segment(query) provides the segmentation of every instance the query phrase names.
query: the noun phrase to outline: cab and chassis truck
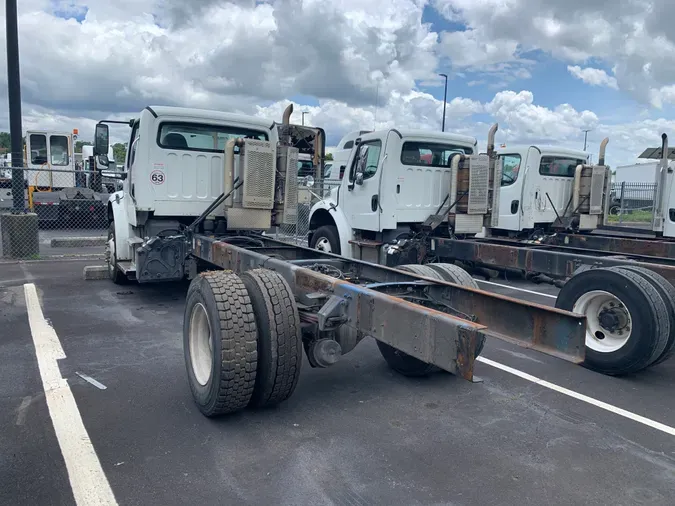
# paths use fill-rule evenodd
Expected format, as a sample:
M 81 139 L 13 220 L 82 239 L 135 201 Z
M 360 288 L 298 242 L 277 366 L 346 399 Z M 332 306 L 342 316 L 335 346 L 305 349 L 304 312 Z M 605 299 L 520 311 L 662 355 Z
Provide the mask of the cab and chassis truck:
M 603 141 L 598 165 L 588 165 L 586 153 L 554 147 L 526 146 L 495 150 L 494 139 L 498 127 L 495 123 L 489 132 L 487 154 L 478 154 L 476 138 L 448 133 L 392 129 L 365 133 L 355 139 L 340 186 L 311 208 L 308 246 L 326 252 L 410 271 L 431 279 L 446 279 L 443 265 L 459 263 L 474 272 L 494 276 L 497 271 L 523 273 L 538 281 L 549 281 L 561 287 L 555 306 L 587 317 L 584 366 L 611 375 L 630 374 L 667 360 L 675 351 L 675 260 L 626 252 L 639 240 L 596 235 L 603 230 L 609 196 L 610 170 L 605 164 L 604 150 L 608 140 Z M 579 242 L 614 244 L 616 249 L 604 248 L 591 249 L 578 246 Z M 664 159 L 660 175 L 663 183 L 673 178 Z M 661 201 L 668 203 L 669 184 L 662 184 Z M 513 169 L 516 162 L 520 166 L 518 177 Z M 670 225 L 655 221 L 665 231 Z M 566 244 L 577 240 L 577 248 Z M 660 247 L 656 239 L 649 244 Z
M 441 369 L 472 381 L 474 364 L 488 335 L 576 363 L 585 361 L 585 316 L 563 310 L 530 303 L 480 290 L 466 271 L 452 264 L 436 264 L 440 278 L 419 275 L 412 264 L 407 271 L 274 240 L 262 235 L 269 227 L 297 222 L 297 160 L 304 149 L 317 159 L 317 177 L 323 168 L 324 131 L 290 124 L 291 107 L 285 111 L 281 124 L 253 117 L 210 111 L 165 107 L 148 107 L 132 122 L 125 171 L 119 175 L 124 188 L 112 195 L 108 203 L 109 228 L 106 255 L 110 280 L 121 284 L 133 280 L 143 283 L 190 279 L 184 314 L 183 345 L 187 374 L 194 400 L 203 414 L 210 416 L 280 403 L 292 395 L 298 380 L 304 351 L 312 367 L 329 367 L 366 337 L 374 337 L 388 366 L 407 376 L 425 375 Z M 109 143 L 108 126 L 103 121 L 96 126 L 95 154 L 105 166 Z M 613 274 L 631 280 L 635 275 L 621 271 Z M 294 139 L 305 139 L 300 149 Z

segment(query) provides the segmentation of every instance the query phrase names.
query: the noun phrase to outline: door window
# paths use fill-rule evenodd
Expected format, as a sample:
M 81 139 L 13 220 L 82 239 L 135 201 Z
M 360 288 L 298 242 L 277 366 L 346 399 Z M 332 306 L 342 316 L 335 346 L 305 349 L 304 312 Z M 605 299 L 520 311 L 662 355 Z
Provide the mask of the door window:
M 354 181 L 357 172 L 362 172 L 364 181 L 375 176 L 378 167 L 382 144 L 380 140 L 373 140 L 371 141 L 365 141 L 358 146 L 357 156 L 354 158 L 350 172 L 350 181 Z
M 35 165 L 39 165 L 47 163 L 47 145 L 46 136 L 42 134 L 30 134 L 30 147 L 31 151 L 30 156 L 31 164 Z
M 52 135 L 50 138 L 50 151 L 51 165 L 58 166 L 65 166 L 69 165 L 69 141 L 67 136 L 59 135 Z
M 503 164 L 501 185 L 502 187 L 511 185 L 516 182 L 519 173 L 521 162 L 521 156 L 517 154 L 505 154 L 499 156 Z

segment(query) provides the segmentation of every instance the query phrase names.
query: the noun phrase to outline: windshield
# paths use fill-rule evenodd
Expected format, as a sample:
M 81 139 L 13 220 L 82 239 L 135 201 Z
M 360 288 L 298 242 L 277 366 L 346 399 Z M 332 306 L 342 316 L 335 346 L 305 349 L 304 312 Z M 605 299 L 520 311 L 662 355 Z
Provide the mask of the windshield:
M 311 160 L 299 160 L 297 165 L 298 167 L 298 177 L 303 177 L 315 174 L 314 173 L 314 168 Z
M 445 167 L 449 166 L 452 155 L 457 154 L 473 154 L 473 149 L 469 147 L 451 144 L 447 144 L 427 142 L 404 142 L 401 154 L 401 163 L 405 165 L 411 165 L 441 167 Z

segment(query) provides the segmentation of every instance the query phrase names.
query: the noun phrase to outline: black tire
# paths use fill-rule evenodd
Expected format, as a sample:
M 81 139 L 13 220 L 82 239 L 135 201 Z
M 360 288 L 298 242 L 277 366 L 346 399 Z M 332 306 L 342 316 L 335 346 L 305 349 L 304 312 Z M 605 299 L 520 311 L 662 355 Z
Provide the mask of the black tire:
M 441 263 L 433 263 L 431 264 L 426 264 L 426 266 L 434 270 L 443 277 L 445 281 L 459 285 L 476 289 L 480 289 L 476 281 L 466 270 L 455 264 Z M 485 339 L 481 339 L 477 344 L 475 351 L 475 357 L 480 356 L 484 347 Z
M 326 239 L 330 245 L 331 251 L 332 254 L 340 255 L 341 251 L 338 231 L 336 227 L 331 225 L 325 225 L 320 227 L 312 233 L 310 241 L 309 247 L 313 249 L 320 249 L 316 246 L 322 239 Z
M 670 316 L 670 333 L 661 352 L 650 365 L 656 365 L 672 357 L 675 353 L 675 287 L 663 276 L 647 268 L 630 265 L 624 265 L 617 268 L 630 271 L 637 273 L 649 282 L 658 291 L 665 303 Z
M 235 412 L 246 407 L 252 398 L 256 379 L 257 357 L 257 333 L 254 312 L 248 292 L 242 281 L 236 274 L 223 271 L 204 272 L 192 280 L 188 291 L 184 315 L 183 336 L 184 355 L 189 384 L 195 401 L 201 412 L 208 417 Z M 208 342 L 211 346 L 210 355 L 202 361 L 199 356 L 196 337 L 191 340 L 191 326 L 194 322 L 193 334 L 197 335 L 198 319 L 208 325 Z M 195 363 L 200 362 L 208 367 L 209 358 L 211 367 L 207 378 L 195 370 Z M 198 374 L 203 380 L 197 380 Z
M 257 347 L 257 370 L 254 390 L 249 405 L 255 407 L 271 406 L 283 402 L 291 396 L 296 387 L 300 374 L 302 359 L 302 343 L 299 313 L 291 290 L 284 278 L 276 272 L 266 269 L 255 269 L 242 274 L 241 278 L 250 296 L 255 318 L 258 336 Z
M 123 285 L 128 284 L 129 280 L 127 276 L 118 268 L 116 254 L 110 251 L 106 244 L 106 262 L 107 264 L 109 277 L 112 282 L 119 285 Z M 107 239 L 108 241 L 113 240 L 115 245 L 115 253 L 117 248 L 117 244 L 115 234 L 115 230 L 114 221 L 111 221 L 108 227 L 108 234 Z
M 390 368 L 403 375 L 409 377 L 424 377 L 441 370 L 434 365 L 424 362 L 405 353 L 381 341 L 377 341 L 377 345 L 381 354 Z
M 648 282 L 638 274 L 626 271 L 600 268 L 584 271 L 572 277 L 559 292 L 555 306 L 561 309 L 572 311 L 577 300 L 585 294 L 594 291 L 608 292 L 621 300 L 630 314 L 632 321 L 631 334 L 627 341 L 618 349 L 606 352 L 598 351 L 588 345 L 597 339 L 587 330 L 585 359 L 583 365 L 588 368 L 609 375 L 624 375 L 642 370 L 652 362 L 663 339 L 669 335 L 670 331 L 668 310 L 658 291 Z
M 380 352 L 390 368 L 403 375 L 409 377 L 423 377 L 442 370 L 435 365 L 427 363 L 409 355 L 383 342 L 376 341 Z M 445 280 L 439 273 L 425 265 L 412 264 L 396 266 L 400 270 L 442 281 Z
M 444 280 L 452 283 L 472 288 L 479 289 L 478 285 L 474 278 L 465 270 L 457 265 L 444 263 L 432 263 L 425 266 L 434 270 L 441 275 Z
M 406 265 L 401 265 L 396 268 L 398 269 L 407 272 L 434 279 L 441 281 L 444 281 L 445 279 L 442 274 L 441 274 L 427 265 L 411 264 Z

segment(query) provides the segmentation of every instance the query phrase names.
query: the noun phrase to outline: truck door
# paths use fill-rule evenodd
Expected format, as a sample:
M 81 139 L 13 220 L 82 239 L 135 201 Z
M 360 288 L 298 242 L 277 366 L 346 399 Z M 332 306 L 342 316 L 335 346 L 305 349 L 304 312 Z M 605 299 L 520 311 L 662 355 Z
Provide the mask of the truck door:
M 671 161 L 667 169 L 666 184 L 664 190 L 663 203 L 664 201 L 663 210 L 664 225 L 663 228 L 663 236 L 671 238 L 675 237 L 675 184 L 673 184 L 674 175 L 672 171 L 675 169 Z M 656 179 L 657 182 L 660 179 Z
M 520 231 L 520 226 L 523 204 L 523 183 L 525 179 L 525 161 L 522 153 L 514 152 L 512 153 L 500 153 L 498 157 L 502 160 L 503 168 L 499 204 L 499 221 L 496 228 L 501 230 Z
M 524 161 L 524 166 L 521 167 L 519 178 L 522 178 L 522 191 L 520 221 L 519 230 L 524 230 L 533 228 L 536 220 L 537 210 L 540 206 L 541 198 L 541 179 L 539 175 L 539 168 L 541 160 L 541 153 L 537 147 L 530 147 L 527 151 L 526 159 Z
M 379 184 L 382 171 L 380 166 L 382 162 L 382 156 L 384 143 L 382 138 L 373 135 L 363 137 L 359 145 L 354 149 L 350 158 L 347 175 L 348 179 L 347 190 L 344 195 L 341 204 L 344 209 L 352 229 L 375 231 L 380 231 L 380 205 Z
M 567 206 L 571 206 L 571 200 L 573 191 L 575 170 L 578 165 L 586 163 L 586 159 L 574 155 L 550 153 L 539 154 L 535 156 L 531 153 L 528 157 L 528 173 L 525 185 L 525 192 L 529 193 L 532 205 L 529 219 L 527 223 L 520 222 L 523 228 L 530 228 L 537 224 L 551 224 L 557 219 L 557 215 L 563 215 Z M 530 157 L 534 161 L 530 164 Z M 534 163 L 535 158 L 539 163 Z

